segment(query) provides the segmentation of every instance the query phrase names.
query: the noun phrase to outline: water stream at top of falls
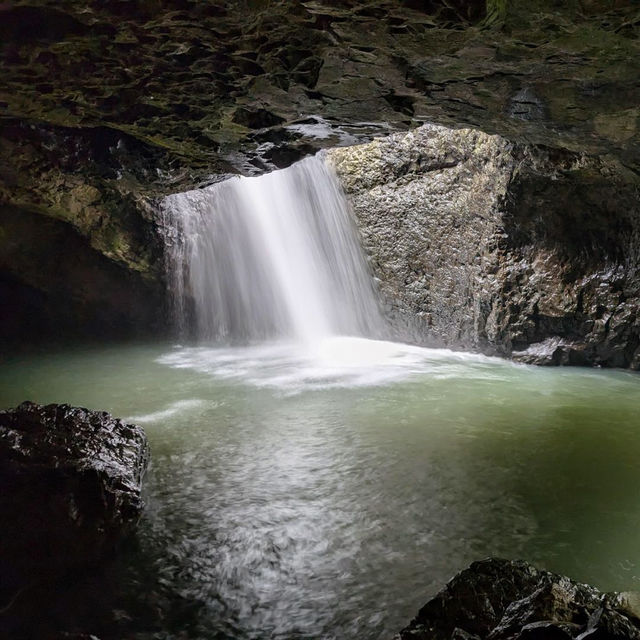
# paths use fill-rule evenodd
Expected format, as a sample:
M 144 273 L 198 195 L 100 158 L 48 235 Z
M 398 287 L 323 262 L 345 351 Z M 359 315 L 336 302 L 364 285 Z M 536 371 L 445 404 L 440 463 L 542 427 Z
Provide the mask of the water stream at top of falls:
M 169 251 L 170 278 L 177 319 L 184 325 L 190 298 L 192 300 L 197 337 L 204 340 L 251 341 L 276 338 L 311 344 L 336 335 L 361 336 L 379 336 L 384 325 L 374 288 L 347 203 L 335 174 L 320 155 L 303 160 L 288 168 L 258 177 L 234 178 L 209 188 L 172 195 L 164 200 L 163 207 L 169 223 L 178 231 L 178 238 Z

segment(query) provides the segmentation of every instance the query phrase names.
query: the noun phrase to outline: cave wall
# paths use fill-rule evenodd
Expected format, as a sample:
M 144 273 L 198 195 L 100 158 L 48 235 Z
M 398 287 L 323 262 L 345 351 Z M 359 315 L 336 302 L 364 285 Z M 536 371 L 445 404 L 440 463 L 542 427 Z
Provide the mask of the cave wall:
M 118 338 L 163 333 L 167 327 L 164 297 L 164 230 L 156 218 L 153 199 L 147 196 L 145 186 L 156 180 L 166 166 L 161 156 L 127 136 L 103 129 L 71 129 L 5 121 L 0 134 L 0 298 L 0 341 L 5 345 L 57 340 Z
M 472 349 L 541 364 L 585 364 L 640 368 L 640 205 L 638 177 L 613 159 L 518 144 L 473 130 L 453 130 L 427 125 L 409 134 L 398 134 L 360 146 L 332 150 L 327 153 L 348 195 L 381 296 L 402 337 L 428 345 Z
M 44 217 L 16 207 L 0 206 L 0 344 L 4 350 L 27 343 L 85 341 L 139 337 L 162 333 L 167 330 L 163 283 L 113 260 L 90 246 L 82 235 L 62 221 Z
M 257 173 L 284 166 L 319 148 L 362 142 L 378 136 L 432 122 L 454 127 L 469 126 L 515 140 L 596 153 L 612 153 L 634 168 L 640 169 L 640 90 L 637 61 L 640 55 L 640 16 L 637 3 L 619 0 L 306 0 L 291 2 L 263 0 L 150 0 L 138 1 L 15 0 L 0 4 L 0 127 L 4 119 L 64 128 L 101 128 L 124 134 L 172 159 L 175 180 L 183 171 L 203 176 L 228 172 Z

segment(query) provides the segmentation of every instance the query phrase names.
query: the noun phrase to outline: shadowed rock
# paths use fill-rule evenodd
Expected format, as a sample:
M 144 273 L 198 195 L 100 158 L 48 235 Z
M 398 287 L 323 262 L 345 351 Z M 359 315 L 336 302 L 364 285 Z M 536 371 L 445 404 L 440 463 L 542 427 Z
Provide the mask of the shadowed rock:
M 260 172 L 296 159 L 307 150 L 359 141 L 429 122 L 452 126 L 471 126 L 515 140 L 616 155 L 629 165 L 640 168 L 638 60 L 640 21 L 636 3 L 607 0 L 559 3 L 548 0 L 360 0 L 281 2 L 234 0 L 172 0 L 140 3 L 31 0 L 0 5 L 0 62 L 5 86 L 0 88 L 0 115 L 76 128 L 105 127 L 131 135 L 189 169 L 202 173 L 222 173 L 230 164 L 242 172 Z M 298 121 L 318 116 L 324 124 L 321 134 L 291 129 Z M 275 156 L 266 154 L 275 143 L 279 150 Z
M 474 563 L 455 577 L 431 600 L 422 608 L 414 620 L 397 636 L 396 640 L 561 640 L 577 638 L 583 639 L 634 640 L 640 638 L 640 620 L 629 612 L 630 594 L 603 594 L 594 588 L 547 571 L 537 569 L 525 562 L 488 559 Z
M 106 413 L 63 405 L 52 404 L 45 406 L 25 402 L 16 408 L 0 412 L 0 569 L 3 590 L 21 589 L 31 583 L 57 577 L 66 571 L 94 564 L 106 557 L 123 538 L 132 532 L 142 511 L 141 484 L 149 456 L 146 436 L 140 427 L 126 424 Z

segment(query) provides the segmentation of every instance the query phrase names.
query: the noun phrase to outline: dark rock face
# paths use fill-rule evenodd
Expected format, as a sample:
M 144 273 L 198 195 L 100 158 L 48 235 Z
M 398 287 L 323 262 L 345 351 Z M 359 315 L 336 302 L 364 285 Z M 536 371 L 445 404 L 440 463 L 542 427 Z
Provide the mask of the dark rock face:
M 71 569 L 80 568 L 99 562 L 134 528 L 142 510 L 141 483 L 149 458 L 148 446 L 144 432 L 138 426 L 125 424 L 106 413 L 63 405 L 42 406 L 26 402 L 13 410 L 0 411 L 0 568 L 3 591 L 25 587 L 34 582 L 54 578 Z
M 588 156 L 539 147 L 519 145 L 476 131 L 427 126 L 405 135 L 399 134 L 361 146 L 331 150 L 329 154 L 352 205 L 366 251 L 387 307 L 406 337 L 421 343 L 479 350 L 538 364 L 588 364 L 640 368 L 640 179 L 610 158 Z
M 640 619 L 624 605 L 629 599 L 629 594 L 603 594 L 589 586 L 577 583 L 563 576 L 539 570 L 524 562 L 489 559 L 474 563 L 451 580 L 446 587 L 422 608 L 414 620 L 397 636 L 397 640 L 535 640 L 554 640 L 600 638 L 610 640 L 634 640 L 640 637 Z
M 145 186 L 169 169 L 161 154 L 151 152 L 133 139 L 108 129 L 72 129 L 5 121 L 0 136 L 0 285 L 3 303 L 0 313 L 0 340 L 6 341 L 66 338 L 107 338 L 163 331 L 165 327 L 163 308 L 163 231 L 145 194 Z
M 471 126 L 516 139 L 593 152 L 613 153 L 629 164 L 639 167 L 638 122 L 640 98 L 637 67 L 640 23 L 634 3 L 606 0 L 577 2 L 470 0 L 356 0 L 287 2 L 200 0 L 130 3 L 115 0 L 79 4 L 71 0 L 35 0 L 2 4 L 0 35 L 4 87 L 0 93 L 0 106 L 8 117 L 78 128 L 105 127 L 125 133 L 176 158 L 184 167 L 222 174 L 231 165 L 245 173 L 283 166 L 317 148 L 356 142 L 430 121 L 450 126 Z
M 117 261 L 111 260 L 102 252 L 89 246 L 82 235 L 65 222 L 15 208 L 0 206 L 0 297 L 3 301 L 0 310 L 0 344 L 7 348 L 25 341 L 99 339 L 146 335 L 165 331 L 164 290 L 161 281 Z

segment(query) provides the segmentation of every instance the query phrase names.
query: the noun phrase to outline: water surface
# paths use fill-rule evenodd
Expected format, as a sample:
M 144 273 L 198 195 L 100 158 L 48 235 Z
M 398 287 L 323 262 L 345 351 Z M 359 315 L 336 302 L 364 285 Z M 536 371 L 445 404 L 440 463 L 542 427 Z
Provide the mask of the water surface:
M 136 544 L 127 549 L 109 576 L 115 591 L 83 606 L 83 593 L 75 593 L 78 624 L 102 638 L 390 638 L 446 580 L 471 561 L 490 555 L 524 559 L 607 589 L 640 589 L 640 377 L 630 372 L 526 367 L 494 359 L 358 339 L 332 338 L 306 350 L 282 343 L 233 348 L 132 345 L 27 356 L 4 361 L 0 375 L 0 402 L 8 407 L 28 398 L 41 403 L 62 401 L 107 411 L 145 426 L 154 459 L 147 480 L 147 508 Z

